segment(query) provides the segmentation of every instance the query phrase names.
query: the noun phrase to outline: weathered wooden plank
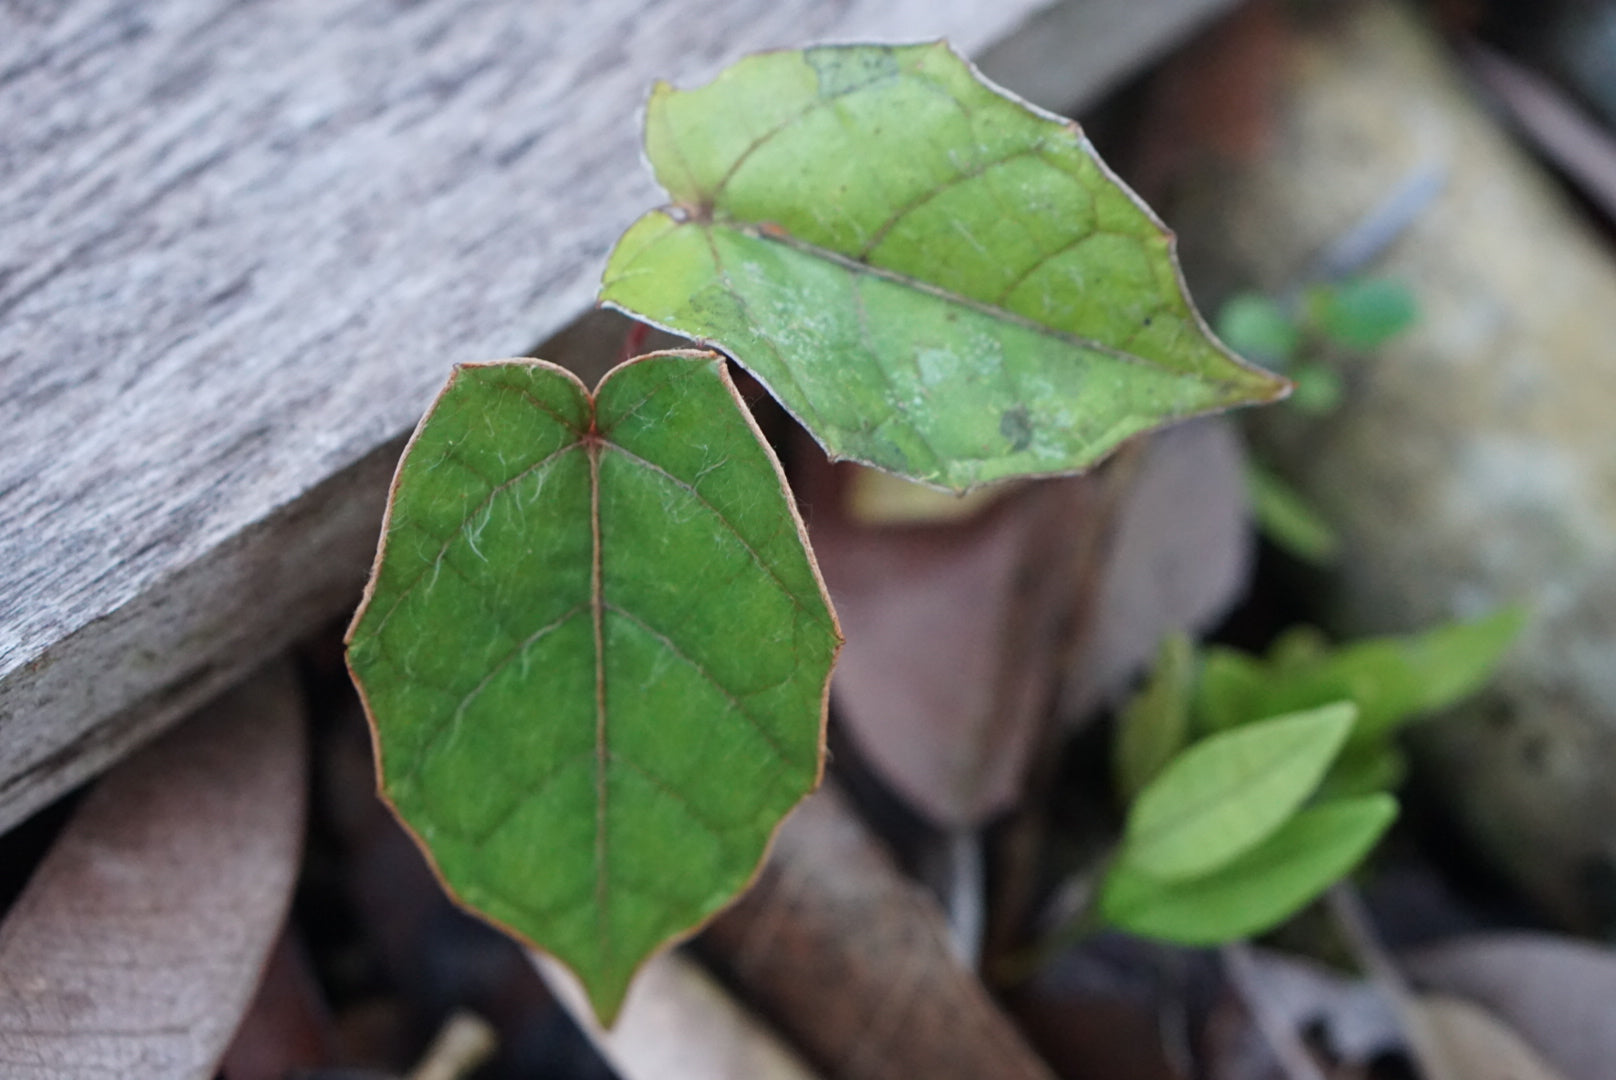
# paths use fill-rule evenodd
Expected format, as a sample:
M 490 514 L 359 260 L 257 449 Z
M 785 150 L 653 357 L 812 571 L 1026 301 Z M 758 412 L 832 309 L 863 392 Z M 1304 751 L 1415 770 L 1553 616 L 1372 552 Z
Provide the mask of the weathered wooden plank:
M 226 0 L 81 0 L 77 3 L 0 5 L 0 830 L 124 752 L 353 599 L 369 561 L 386 481 L 401 440 L 452 363 L 522 353 L 587 307 L 609 244 L 658 195 L 638 157 L 637 111 L 651 77 L 696 82 L 743 51 L 815 40 L 949 38 L 972 53 L 1003 38 L 1048 0 L 649 0 L 608 2 L 334 0 L 328 3 L 247 4 Z M 1093 82 L 1076 68 L 1036 87 L 1051 105 Z M 1031 73 L 1013 51 L 994 73 L 1015 86 Z M 1205 8 L 1211 0 L 1138 0 L 1174 9 Z M 1111 11 L 1116 0 L 1070 0 L 1072 8 Z
M 411 425 L 452 362 L 520 353 L 586 307 L 610 242 L 657 194 L 638 158 L 636 112 L 652 76 L 701 77 L 741 51 L 823 37 L 951 36 L 975 48 L 1015 23 L 1039 1 L 761 2 L 757 0 L 569 4 L 521 2 L 240 4 L 225 0 L 90 1 L 0 8 L 0 655 L 0 824 L 77 780 L 304 625 L 346 603 L 364 570 L 379 503 L 341 505 L 346 493 L 379 491 L 351 475 Z M 331 477 L 342 476 L 322 514 L 308 500 Z M 107 722 L 139 701 L 134 718 Z
M 1233 7 L 1236 0 L 1070 0 L 1036 13 L 1022 28 L 977 58 L 984 75 L 1051 109 L 1078 106 L 1094 100 L 1185 39 L 1214 16 Z

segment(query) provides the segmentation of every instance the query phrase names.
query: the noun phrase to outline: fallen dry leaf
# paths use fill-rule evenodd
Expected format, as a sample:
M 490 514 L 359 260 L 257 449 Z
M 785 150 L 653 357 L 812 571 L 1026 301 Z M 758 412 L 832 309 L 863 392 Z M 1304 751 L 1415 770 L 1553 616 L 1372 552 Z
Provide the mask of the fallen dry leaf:
M 700 965 L 676 950 L 654 957 L 638 973 L 615 1025 L 609 1030 L 601 1027 L 579 982 L 565 967 L 546 955 L 533 953 L 534 962 L 556 996 L 624 1080 L 816 1080 L 817 1076 L 770 1030 L 744 1008 Z
M 337 1033 L 304 947 L 289 926 L 272 949 L 255 997 L 234 1034 L 220 1065 L 222 1080 L 282 1080 L 290 1072 L 316 1068 L 334 1059 Z
M 1441 1041 L 1445 1060 L 1451 1065 L 1455 1076 L 1468 1080 L 1566 1080 L 1549 1065 L 1518 1035 L 1500 1020 L 1475 1004 L 1451 997 L 1429 995 L 1418 999 L 1413 1006 L 1433 1037 Z
M 966 519 L 867 525 L 872 509 L 857 507 L 859 466 L 827 464 L 821 455 L 806 453 L 797 479 L 808 503 L 811 539 L 846 639 L 832 685 L 839 716 L 861 754 L 910 804 L 940 828 L 972 827 L 1014 804 L 1036 750 L 1043 745 L 1050 710 L 1105 549 L 1116 482 L 1111 471 L 1012 487 Z
M 950 952 L 944 915 L 929 893 L 902 875 L 833 788 L 826 788 L 802 803 L 782 827 L 769 860 L 754 887 L 709 927 L 698 943 L 723 971 L 833 1080 L 922 1077 L 928 1080 L 1052 1080 L 1052 1076 L 973 975 Z
M 1467 999 L 1486 1007 L 1526 1039 L 1568 1080 L 1607 1080 L 1616 1061 L 1616 951 L 1552 934 L 1521 933 L 1467 935 L 1418 951 L 1405 958 L 1405 967 L 1416 982 L 1433 990 Z
M 1215 419 L 1184 424 L 1156 434 L 1146 443 L 1121 500 L 1089 632 L 1066 687 L 1061 711 L 1075 720 L 1125 690 L 1135 675 L 1154 655 L 1162 637 L 1173 630 L 1194 634 L 1210 627 L 1245 591 L 1251 568 L 1253 539 L 1247 506 L 1244 455 L 1237 435 L 1227 422 Z
M 306 753 L 300 693 L 289 664 L 278 663 L 200 711 L 191 720 L 114 769 L 89 793 L 0 927 L 0 1071 L 11 1080 L 66 1080 L 114 1077 L 210 1078 L 257 986 L 262 967 L 281 926 L 298 865 L 304 818 Z

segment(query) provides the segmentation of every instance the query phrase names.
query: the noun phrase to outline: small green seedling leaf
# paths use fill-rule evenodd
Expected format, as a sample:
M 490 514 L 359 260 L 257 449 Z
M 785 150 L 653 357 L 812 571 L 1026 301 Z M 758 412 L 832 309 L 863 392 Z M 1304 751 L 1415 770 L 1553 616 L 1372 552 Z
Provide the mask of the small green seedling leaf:
M 1130 801 L 1160 772 L 1183 747 L 1189 736 L 1189 707 L 1195 679 L 1195 653 L 1193 643 L 1183 633 L 1173 633 L 1163 639 L 1150 680 L 1122 712 L 1113 746 L 1113 770 L 1116 789 L 1125 800 Z
M 1208 646 L 1203 649 L 1192 714 L 1200 731 L 1207 732 L 1225 731 L 1258 718 L 1252 711 L 1268 677 L 1267 668 L 1261 660 L 1241 651 L 1223 646 Z
M 1340 544 L 1337 534 L 1327 521 L 1291 487 L 1272 472 L 1253 463 L 1248 463 L 1246 471 L 1247 489 L 1254 518 L 1261 532 L 1278 547 L 1304 562 L 1320 566 L 1330 565 L 1339 554 Z
M 1082 471 L 1132 435 L 1185 417 L 1283 397 L 1286 381 L 1246 364 L 1214 339 L 1188 298 L 1166 229 L 1099 161 L 1076 125 L 1035 109 L 988 84 L 944 43 L 910 46 L 838 46 L 752 55 L 694 91 L 657 85 L 647 106 L 646 153 L 674 204 L 641 217 L 617 244 L 605 272 L 600 299 L 652 323 L 721 348 L 754 373 L 836 458 L 851 459 L 941 487 L 963 490 L 1004 477 Z
M 1299 345 L 1300 335 L 1293 321 L 1273 298 L 1257 293 L 1243 293 L 1230 298 L 1218 312 L 1217 331 L 1222 340 L 1237 352 L 1256 361 L 1282 368 L 1292 360 Z
M 1120 858 L 1133 870 L 1165 882 L 1204 876 L 1260 843 L 1291 817 L 1316 788 L 1350 732 L 1357 710 L 1348 702 L 1337 702 L 1320 708 L 1261 721 L 1202 739 L 1177 756 L 1140 794 L 1129 811 Z
M 1317 288 L 1309 294 L 1308 313 L 1319 333 L 1336 344 L 1355 351 L 1371 351 L 1411 327 L 1418 318 L 1417 304 L 1411 291 L 1403 283 L 1388 279 L 1362 279 Z
M 1277 635 L 1269 646 L 1266 658 L 1269 665 L 1279 671 L 1312 663 L 1322 660 L 1331 652 L 1333 647 L 1327 635 L 1318 627 L 1304 623 L 1291 626 Z
M 1359 720 L 1352 736 L 1354 742 L 1379 740 L 1409 720 L 1453 705 L 1481 687 L 1524 626 L 1525 612 L 1513 606 L 1472 622 L 1450 624 L 1408 636 L 1375 638 L 1346 645 L 1307 661 L 1267 665 L 1223 649 L 1208 649 L 1197 699 L 1203 720 L 1214 730 L 1232 726 L 1266 715 L 1315 706 L 1329 701 L 1351 700 L 1359 707 Z
M 1188 946 L 1212 946 L 1263 933 L 1287 919 L 1353 869 L 1369 852 L 1396 817 L 1397 803 L 1385 793 L 1324 803 L 1300 811 L 1263 842 L 1210 875 L 1165 883 L 1121 859 L 1113 865 L 1101 889 L 1100 918 L 1120 930 Z
M 600 1016 L 610 1023 L 638 966 L 653 950 L 699 926 L 748 883 L 780 818 L 818 782 L 828 675 L 841 639 L 780 472 L 714 354 L 665 352 L 631 361 L 609 373 L 593 396 L 570 372 L 538 360 L 459 366 L 417 431 L 399 466 L 373 579 L 350 634 L 349 662 L 377 731 L 383 792 L 426 848 L 447 886 L 469 906 L 562 959 L 581 977 Z
M 1303 362 L 1293 366 L 1289 373 L 1295 385 L 1295 389 L 1289 401 L 1291 407 L 1310 416 L 1324 416 L 1338 408 L 1345 393 L 1345 383 L 1340 371 L 1322 362 Z
M 1350 742 L 1333 764 L 1319 787 L 1318 798 L 1322 800 L 1366 795 L 1376 792 L 1396 791 L 1407 777 L 1408 763 L 1406 755 L 1395 740 L 1386 739 L 1366 742 Z

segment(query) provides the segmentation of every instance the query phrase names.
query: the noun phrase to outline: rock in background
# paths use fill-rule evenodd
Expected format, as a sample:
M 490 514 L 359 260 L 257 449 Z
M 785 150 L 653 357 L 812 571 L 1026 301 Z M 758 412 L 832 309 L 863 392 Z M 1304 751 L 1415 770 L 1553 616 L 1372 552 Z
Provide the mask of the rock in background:
M 1554 915 L 1583 929 L 1616 927 L 1616 262 L 1587 219 L 1492 119 L 1440 40 L 1412 12 L 1388 2 L 1254 7 L 1224 30 L 1246 44 L 1184 57 L 1160 86 L 1185 113 L 1224 100 L 1219 129 L 1189 132 L 1198 150 L 1178 149 L 1163 198 L 1165 218 L 1180 230 L 1191 282 L 1203 299 L 1242 285 L 1283 295 L 1308 281 L 1329 245 L 1413 176 L 1439 178 L 1440 190 L 1368 271 L 1406 280 L 1423 311 L 1416 329 L 1346 372 L 1348 392 L 1341 410 L 1322 421 L 1278 413 L 1259 424 L 1264 451 L 1340 529 L 1346 547 L 1330 612 L 1333 629 L 1352 634 L 1406 629 L 1520 602 L 1532 612 L 1531 624 L 1484 701 L 1425 730 L 1421 743 L 1428 772 L 1481 846 Z M 1244 55 L 1243 71 L 1216 70 Z

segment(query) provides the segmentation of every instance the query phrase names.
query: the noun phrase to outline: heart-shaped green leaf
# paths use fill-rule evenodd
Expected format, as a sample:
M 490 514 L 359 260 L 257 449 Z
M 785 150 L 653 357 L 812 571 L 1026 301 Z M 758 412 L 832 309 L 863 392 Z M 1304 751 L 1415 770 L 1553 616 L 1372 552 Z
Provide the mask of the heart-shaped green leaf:
M 767 53 L 742 60 L 698 90 L 655 87 L 647 111 L 647 153 L 674 205 L 642 217 L 617 244 L 605 273 L 601 299 L 648 321 L 721 347 L 759 377 L 833 455 L 959 490 L 1007 476 L 1074 472 L 1088 467 L 1129 436 L 1172 420 L 1282 396 L 1285 381 L 1244 363 L 1218 343 L 1190 303 L 1173 256 L 1171 234 L 1101 163 L 1074 124 L 1032 108 L 987 83 L 943 43 L 902 47 L 847 46 Z
M 1313 710 L 1272 718 L 1205 738 L 1182 752 L 1143 789 L 1131 808 L 1126 825 L 1121 857 L 1135 870 L 1164 881 L 1195 877 L 1211 872 L 1263 841 L 1291 817 L 1318 785 L 1350 732 L 1357 710 L 1350 702 L 1339 702 Z
M 592 397 L 574 375 L 541 361 L 459 366 L 417 431 L 399 467 L 375 574 L 350 634 L 349 663 L 377 729 L 383 791 L 428 850 L 447 885 L 471 907 L 561 958 L 581 977 L 603 1019 L 614 1017 L 633 972 L 649 953 L 708 919 L 751 879 L 777 822 L 819 779 L 827 677 L 841 640 L 778 467 L 712 353 L 667 353 L 642 358 L 613 370 Z
M 1347 873 L 1367 854 L 1396 817 L 1397 803 L 1389 795 L 1377 794 L 1329 802 L 1300 811 L 1261 844 L 1207 876 L 1165 883 L 1121 859 L 1109 871 L 1101 891 L 1100 914 L 1109 925 L 1132 933 L 1191 946 L 1210 946 L 1262 933 L 1290 916 Z

